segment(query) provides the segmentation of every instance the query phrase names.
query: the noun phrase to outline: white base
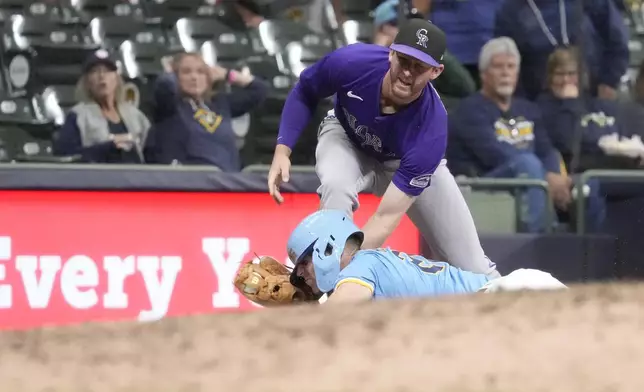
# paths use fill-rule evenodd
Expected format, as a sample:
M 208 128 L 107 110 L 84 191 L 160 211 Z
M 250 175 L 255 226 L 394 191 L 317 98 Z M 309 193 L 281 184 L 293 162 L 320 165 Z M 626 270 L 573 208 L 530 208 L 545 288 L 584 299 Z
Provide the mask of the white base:
M 564 284 L 555 278 L 549 273 L 534 269 L 518 269 L 507 275 L 496 279 L 489 282 L 478 291 L 487 292 L 485 293 L 504 291 L 537 290 L 552 290 L 569 289 Z

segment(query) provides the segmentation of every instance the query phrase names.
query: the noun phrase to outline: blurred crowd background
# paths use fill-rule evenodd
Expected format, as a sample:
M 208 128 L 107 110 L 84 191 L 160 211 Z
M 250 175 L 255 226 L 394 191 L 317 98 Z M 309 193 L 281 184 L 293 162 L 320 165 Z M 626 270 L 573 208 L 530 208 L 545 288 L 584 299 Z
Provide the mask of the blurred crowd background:
M 230 173 L 271 163 L 283 103 L 302 70 L 339 46 L 362 42 L 388 46 L 397 32 L 397 26 L 409 18 L 428 18 L 447 33 L 448 51 L 444 58 L 445 71 L 434 83 L 450 115 L 448 166 L 458 178 L 529 179 L 547 181 L 549 193 L 537 187 L 512 191 L 521 205 L 520 232 L 574 231 L 574 200 L 585 197 L 585 221 L 589 231 L 602 232 L 607 199 L 644 196 L 644 186 L 589 180 L 581 195 L 574 186 L 581 173 L 593 169 L 641 170 L 644 153 L 644 51 L 644 17 L 641 1 L 613 0 L 161 0 L 0 0 L 0 21 L 3 31 L 0 94 L 0 162 L 189 165 L 208 165 Z M 303 167 L 315 165 L 316 126 L 333 104 L 332 97 L 323 102 L 293 153 L 292 164 Z M 555 223 L 544 219 L 549 201 L 557 209 Z

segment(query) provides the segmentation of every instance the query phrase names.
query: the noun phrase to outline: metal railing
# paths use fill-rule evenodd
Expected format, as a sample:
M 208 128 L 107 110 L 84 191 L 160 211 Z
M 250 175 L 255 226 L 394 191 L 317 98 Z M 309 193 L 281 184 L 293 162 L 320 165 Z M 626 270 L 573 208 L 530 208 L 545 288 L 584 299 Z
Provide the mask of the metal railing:
M 583 186 L 587 184 L 590 179 L 605 179 L 618 180 L 622 182 L 644 182 L 644 170 L 589 170 L 584 172 L 580 175 L 579 179 L 575 185 L 578 195 L 583 195 Z M 577 217 L 576 226 L 576 232 L 581 235 L 585 234 L 586 229 L 585 226 L 586 222 L 585 215 L 586 202 L 585 197 L 578 197 L 576 203 L 576 213 Z
M 460 177 L 455 180 L 459 186 L 465 186 L 477 189 L 493 190 L 524 189 L 535 187 L 541 188 L 545 191 L 547 196 L 549 193 L 549 187 L 547 182 L 543 180 L 515 178 L 509 178 L 505 179 L 501 178 L 466 178 Z M 546 198 L 546 216 L 544 217 L 546 221 L 546 232 L 550 232 L 554 229 L 555 214 L 556 214 L 552 198 L 548 196 Z M 520 209 L 521 198 L 516 197 L 516 209 Z M 521 216 L 520 210 L 516 212 L 517 220 L 520 220 Z

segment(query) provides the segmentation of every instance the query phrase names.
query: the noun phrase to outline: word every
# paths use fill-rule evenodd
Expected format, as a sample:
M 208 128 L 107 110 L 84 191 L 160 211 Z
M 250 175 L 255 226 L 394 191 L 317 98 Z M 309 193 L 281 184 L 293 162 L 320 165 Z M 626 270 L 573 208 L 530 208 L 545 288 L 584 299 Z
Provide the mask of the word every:
M 184 268 L 183 257 L 176 255 L 130 255 L 126 256 L 108 255 L 96 258 L 78 253 L 66 259 L 56 255 L 12 255 L 12 237 L 0 237 L 0 320 L 3 309 L 11 309 L 14 305 L 20 289 L 24 288 L 24 296 L 30 309 L 47 309 L 54 295 L 58 292 L 70 308 L 80 310 L 86 310 L 99 306 L 105 309 L 127 309 L 132 307 L 131 302 L 149 302 L 149 309 L 139 309 L 137 318 L 141 321 L 153 321 L 164 317 L 167 313 L 178 281 Z M 240 296 L 236 291 L 232 282 L 241 262 L 250 250 L 249 238 L 203 238 L 201 242 L 204 262 L 208 261 L 213 273 L 212 304 L 213 308 L 239 308 Z M 128 279 L 143 281 L 134 288 Z M 138 295 L 146 300 L 131 301 L 130 297 Z M 194 275 L 195 271 L 186 271 L 188 280 Z M 190 260 L 194 263 L 200 260 Z

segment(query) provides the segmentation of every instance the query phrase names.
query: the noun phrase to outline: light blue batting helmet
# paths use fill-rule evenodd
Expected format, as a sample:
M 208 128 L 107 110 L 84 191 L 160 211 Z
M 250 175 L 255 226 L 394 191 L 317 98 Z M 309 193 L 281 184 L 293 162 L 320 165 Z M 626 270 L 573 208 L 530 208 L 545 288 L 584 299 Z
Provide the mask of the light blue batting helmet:
M 375 28 L 378 29 L 383 25 L 389 23 L 395 24 L 397 22 L 398 14 L 398 10 L 399 0 L 388 0 L 381 3 L 374 11 L 374 16 L 373 23 Z
M 292 232 L 287 242 L 288 254 L 292 261 L 296 266 L 307 254 L 311 254 L 318 287 L 324 293 L 333 290 L 337 278 L 340 272 L 340 261 L 347 239 L 354 234 L 364 236 L 362 232 L 345 213 L 339 210 L 319 210 L 304 218 Z

